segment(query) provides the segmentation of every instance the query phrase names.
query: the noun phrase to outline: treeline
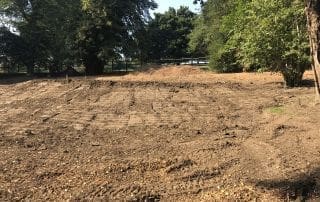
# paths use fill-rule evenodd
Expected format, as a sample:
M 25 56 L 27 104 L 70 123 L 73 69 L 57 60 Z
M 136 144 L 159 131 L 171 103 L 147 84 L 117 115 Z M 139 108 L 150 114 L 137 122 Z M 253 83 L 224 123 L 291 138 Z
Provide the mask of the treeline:
M 195 4 L 201 2 L 202 8 L 201 14 L 194 14 L 186 6 L 176 10 L 171 8 L 163 14 L 156 13 L 152 19 L 149 12 L 157 7 L 156 3 L 152 0 L 0 0 L 1 18 L 4 23 L 0 30 L 0 43 L 2 63 L 12 68 L 23 66 L 28 68 L 28 73 L 32 74 L 35 68 L 39 67 L 47 69 L 52 73 L 59 72 L 70 67 L 84 65 L 87 74 L 102 74 L 105 65 L 112 60 L 123 59 L 142 62 L 150 62 L 162 59 L 209 56 L 211 69 L 220 72 L 265 71 L 264 70 L 281 72 L 288 86 L 296 86 L 300 85 L 304 71 L 310 66 L 310 52 L 304 1 L 298 0 L 211 0 L 204 1 L 195 0 Z M 13 25 L 17 30 L 16 34 L 9 30 L 8 25 Z
M 0 43 L 2 64 L 9 68 L 16 69 L 20 67 L 27 67 L 28 74 L 33 74 L 35 69 L 46 69 L 53 74 L 75 66 L 84 66 L 87 75 L 103 74 L 104 66 L 112 60 L 124 60 L 147 62 L 167 58 L 189 57 L 192 53 L 188 50 L 189 35 L 193 28 L 193 22 L 196 15 L 185 6 L 177 10 L 170 8 L 165 14 L 156 14 L 153 20 L 150 15 L 150 11 L 158 6 L 153 0 L 29 0 L 0 0 L 2 25 L 0 29 Z M 18 32 L 13 32 L 8 28 L 14 26 Z
M 138 48 L 142 40 L 142 32 L 146 22 L 149 18 L 149 10 L 157 6 L 152 0 L 35 0 L 1 0 L 1 11 L 3 19 L 10 19 L 9 23 L 18 29 L 18 33 L 11 33 L 5 25 L 1 29 L 1 55 L 5 56 L 6 62 L 12 67 L 21 65 L 26 66 L 30 75 L 36 67 L 47 68 L 52 73 L 58 72 L 64 69 L 80 64 L 84 65 L 87 74 L 102 74 L 104 65 L 109 60 L 123 56 L 130 57 L 135 57 L 139 52 Z

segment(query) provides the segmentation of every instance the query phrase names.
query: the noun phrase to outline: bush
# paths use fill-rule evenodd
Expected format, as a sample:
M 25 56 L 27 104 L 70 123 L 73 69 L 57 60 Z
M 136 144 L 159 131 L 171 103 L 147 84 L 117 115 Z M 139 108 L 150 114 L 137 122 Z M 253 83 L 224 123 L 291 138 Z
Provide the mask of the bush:
M 216 54 L 211 54 L 210 61 L 210 69 L 219 73 L 229 73 L 242 72 L 243 70 L 243 68 L 239 63 L 236 56 L 236 51 L 231 49 L 232 50 L 223 50 L 220 54 L 214 55 Z

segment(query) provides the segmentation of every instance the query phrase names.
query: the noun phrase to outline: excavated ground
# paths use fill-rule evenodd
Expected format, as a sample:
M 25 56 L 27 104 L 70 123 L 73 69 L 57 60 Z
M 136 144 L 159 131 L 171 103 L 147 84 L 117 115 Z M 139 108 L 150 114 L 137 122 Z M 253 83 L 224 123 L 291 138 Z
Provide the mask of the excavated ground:
M 0 81 L 0 201 L 33 200 L 41 201 L 54 200 L 89 201 L 93 200 L 128 201 L 209 201 L 215 200 L 270 201 L 317 199 L 320 194 L 320 105 L 315 105 L 312 81 L 306 81 L 305 87 L 290 89 L 283 89 L 280 76 L 275 74 L 226 74 L 220 75 L 204 72 L 188 67 L 174 67 L 119 77 L 73 78 L 69 83 L 63 79 L 40 79 L 16 83 L 13 79 Z M 308 72 L 305 79 L 312 79 L 312 75 Z

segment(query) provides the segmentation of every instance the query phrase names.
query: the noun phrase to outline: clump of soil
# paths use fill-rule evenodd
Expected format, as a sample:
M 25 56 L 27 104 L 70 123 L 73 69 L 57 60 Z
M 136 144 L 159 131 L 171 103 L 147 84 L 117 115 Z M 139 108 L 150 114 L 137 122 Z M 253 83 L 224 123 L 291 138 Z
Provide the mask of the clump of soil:
M 162 76 L 166 77 L 171 76 L 185 76 L 204 73 L 205 72 L 196 67 L 184 65 L 182 66 L 167 66 L 160 68 L 149 69 L 148 71 L 144 72 L 144 74 L 149 74 L 153 76 Z
M 150 67 L 145 70 L 130 74 L 124 77 L 124 78 L 129 79 L 141 79 L 143 80 L 147 78 L 157 80 L 169 78 L 176 78 L 187 77 L 204 74 L 206 72 L 202 70 L 201 69 L 193 66 L 185 65 L 172 65 L 170 66 L 156 66 Z

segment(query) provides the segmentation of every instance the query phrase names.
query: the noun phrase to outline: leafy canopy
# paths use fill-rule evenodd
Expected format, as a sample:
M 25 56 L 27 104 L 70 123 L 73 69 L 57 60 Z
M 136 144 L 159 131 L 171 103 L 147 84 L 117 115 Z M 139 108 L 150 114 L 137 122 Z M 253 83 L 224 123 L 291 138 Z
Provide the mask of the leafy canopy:
M 193 26 L 193 22 L 195 18 L 196 14 L 190 11 L 188 7 L 183 7 L 183 6 L 178 9 L 171 8 L 163 14 L 159 13 L 156 13 L 154 18 L 148 23 L 147 28 L 147 32 L 146 34 L 148 38 L 149 44 L 145 50 L 147 52 L 147 56 L 149 60 L 161 59 L 168 58 L 176 58 L 189 57 L 191 54 L 188 47 L 189 39 L 188 35 L 192 32 Z
M 276 71 L 281 72 L 289 86 L 295 86 L 300 84 L 303 73 L 309 64 L 308 43 L 308 39 L 303 1 L 293 0 L 234 0 L 209 0 L 203 4 L 203 12 L 191 36 L 190 46 L 194 49 L 206 47 L 210 57 L 211 63 L 211 67 L 215 70 L 222 72 L 229 72 L 260 69 Z M 208 45 L 204 46 L 207 41 Z

